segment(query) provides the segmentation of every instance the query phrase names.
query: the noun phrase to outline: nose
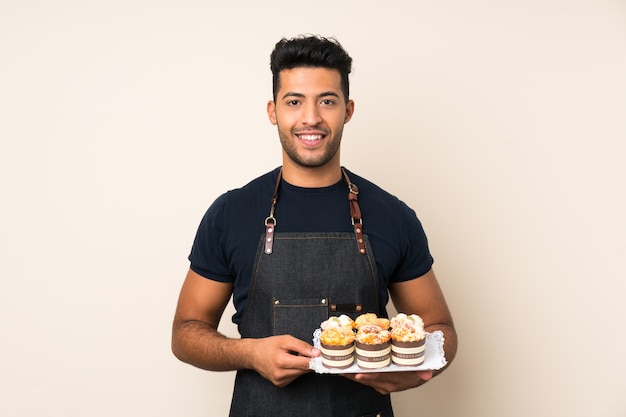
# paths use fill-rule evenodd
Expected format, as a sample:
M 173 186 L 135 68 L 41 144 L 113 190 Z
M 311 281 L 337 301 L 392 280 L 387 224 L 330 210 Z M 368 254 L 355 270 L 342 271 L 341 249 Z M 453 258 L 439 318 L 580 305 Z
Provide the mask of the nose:
M 322 120 L 318 107 L 316 103 L 310 103 L 304 106 L 303 107 L 302 121 L 304 125 L 313 126 L 320 124 Z

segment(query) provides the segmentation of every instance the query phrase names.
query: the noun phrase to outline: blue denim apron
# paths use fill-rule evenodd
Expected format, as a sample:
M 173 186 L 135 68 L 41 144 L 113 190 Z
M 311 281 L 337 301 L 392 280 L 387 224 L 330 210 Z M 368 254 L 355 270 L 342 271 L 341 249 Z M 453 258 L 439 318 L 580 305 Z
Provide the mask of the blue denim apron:
M 361 313 L 371 312 L 386 316 L 386 311 L 379 306 L 378 277 L 372 250 L 367 236 L 363 235 L 358 207 L 352 211 L 356 233 L 273 233 L 276 222 L 273 215 L 280 180 L 279 176 L 266 233 L 261 239 L 256 256 L 253 276 L 246 306 L 239 328 L 241 336 L 245 338 L 259 338 L 276 335 L 289 334 L 311 344 L 313 331 L 330 316 L 345 314 L 355 319 Z M 338 375 L 310 373 L 303 375 L 285 387 L 279 389 L 254 370 L 237 371 L 230 417 L 264 417 L 268 416 L 301 417 L 358 417 L 393 416 L 389 395 L 382 395 L 371 388 Z M 352 204 L 356 201 L 356 188 L 346 177 Z

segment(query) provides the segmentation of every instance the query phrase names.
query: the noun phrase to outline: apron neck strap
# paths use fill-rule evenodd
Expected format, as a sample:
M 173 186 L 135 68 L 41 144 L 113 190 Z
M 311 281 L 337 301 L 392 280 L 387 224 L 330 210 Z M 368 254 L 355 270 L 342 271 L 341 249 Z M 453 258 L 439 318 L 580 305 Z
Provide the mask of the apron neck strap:
M 354 230 L 358 249 L 360 254 L 365 254 L 366 252 L 365 244 L 363 236 L 363 221 L 358 201 L 358 196 L 359 192 L 357 186 L 351 182 L 345 169 L 341 167 L 344 179 L 349 189 L 348 196 L 348 200 L 350 205 L 351 219 Z
M 348 200 L 350 207 L 351 221 L 354 228 L 355 236 L 358 250 L 360 254 L 366 254 L 366 248 L 363 236 L 363 221 L 358 201 L 358 196 L 359 192 L 357 186 L 351 182 L 345 169 L 342 167 L 341 169 L 344 180 L 348 188 Z M 274 235 L 276 224 L 276 218 L 274 217 L 275 209 L 278 197 L 278 191 L 282 177 L 282 167 L 278 174 L 273 197 L 271 201 L 271 206 L 269 215 L 265 220 L 266 233 L 265 236 L 265 245 L 264 252 L 268 255 L 273 252 L 273 247 Z

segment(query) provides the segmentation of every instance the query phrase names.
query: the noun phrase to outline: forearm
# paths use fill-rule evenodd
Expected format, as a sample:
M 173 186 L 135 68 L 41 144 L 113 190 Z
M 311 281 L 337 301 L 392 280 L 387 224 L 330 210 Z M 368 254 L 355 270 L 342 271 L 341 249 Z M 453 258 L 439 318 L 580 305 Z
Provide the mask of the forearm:
M 202 369 L 214 371 L 227 371 L 253 368 L 253 356 L 255 339 L 235 339 L 226 337 L 208 324 L 201 321 L 189 320 L 174 324 L 172 340 L 172 350 L 175 356 L 180 360 Z
M 319 356 L 320 352 L 307 343 L 289 335 L 282 335 L 256 339 L 252 338 L 232 339 L 221 334 L 212 326 L 205 322 L 196 320 L 175 321 L 173 332 L 172 349 L 176 357 L 182 361 L 202 369 L 214 371 L 226 371 L 246 369 L 253 369 L 276 386 L 281 387 L 287 385 L 304 373 L 310 372 L 310 358 Z

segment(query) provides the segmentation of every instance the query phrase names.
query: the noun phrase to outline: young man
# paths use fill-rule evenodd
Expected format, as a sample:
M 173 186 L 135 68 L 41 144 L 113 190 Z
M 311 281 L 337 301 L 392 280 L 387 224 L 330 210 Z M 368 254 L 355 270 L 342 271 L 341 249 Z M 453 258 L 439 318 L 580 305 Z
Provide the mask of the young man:
M 352 60 L 336 40 L 311 36 L 279 41 L 271 55 L 274 99 L 266 105 L 270 122 L 277 126 L 283 150 L 283 165 L 236 190 L 225 193 L 214 202 L 202 220 L 189 259 L 192 264 L 182 287 L 173 326 L 172 350 L 179 359 L 203 369 L 218 371 L 237 370 L 230 416 L 393 416 L 389 393 L 419 386 L 433 377 L 430 371 L 333 375 L 311 373 L 309 361 L 321 353 L 310 344 L 313 331 L 331 315 L 347 314 L 353 318 L 368 311 L 385 317 L 389 293 L 397 311 L 422 316 L 427 331 L 441 330 L 444 334 L 446 358 L 450 364 L 456 353 L 456 334 L 448 307 L 435 277 L 426 237 L 414 212 L 394 196 L 340 166 L 340 145 L 344 126 L 352 117 L 355 103 L 349 99 L 349 76 Z M 216 330 L 232 294 L 236 313 L 232 319 L 238 326 L 241 339 L 226 338 Z

